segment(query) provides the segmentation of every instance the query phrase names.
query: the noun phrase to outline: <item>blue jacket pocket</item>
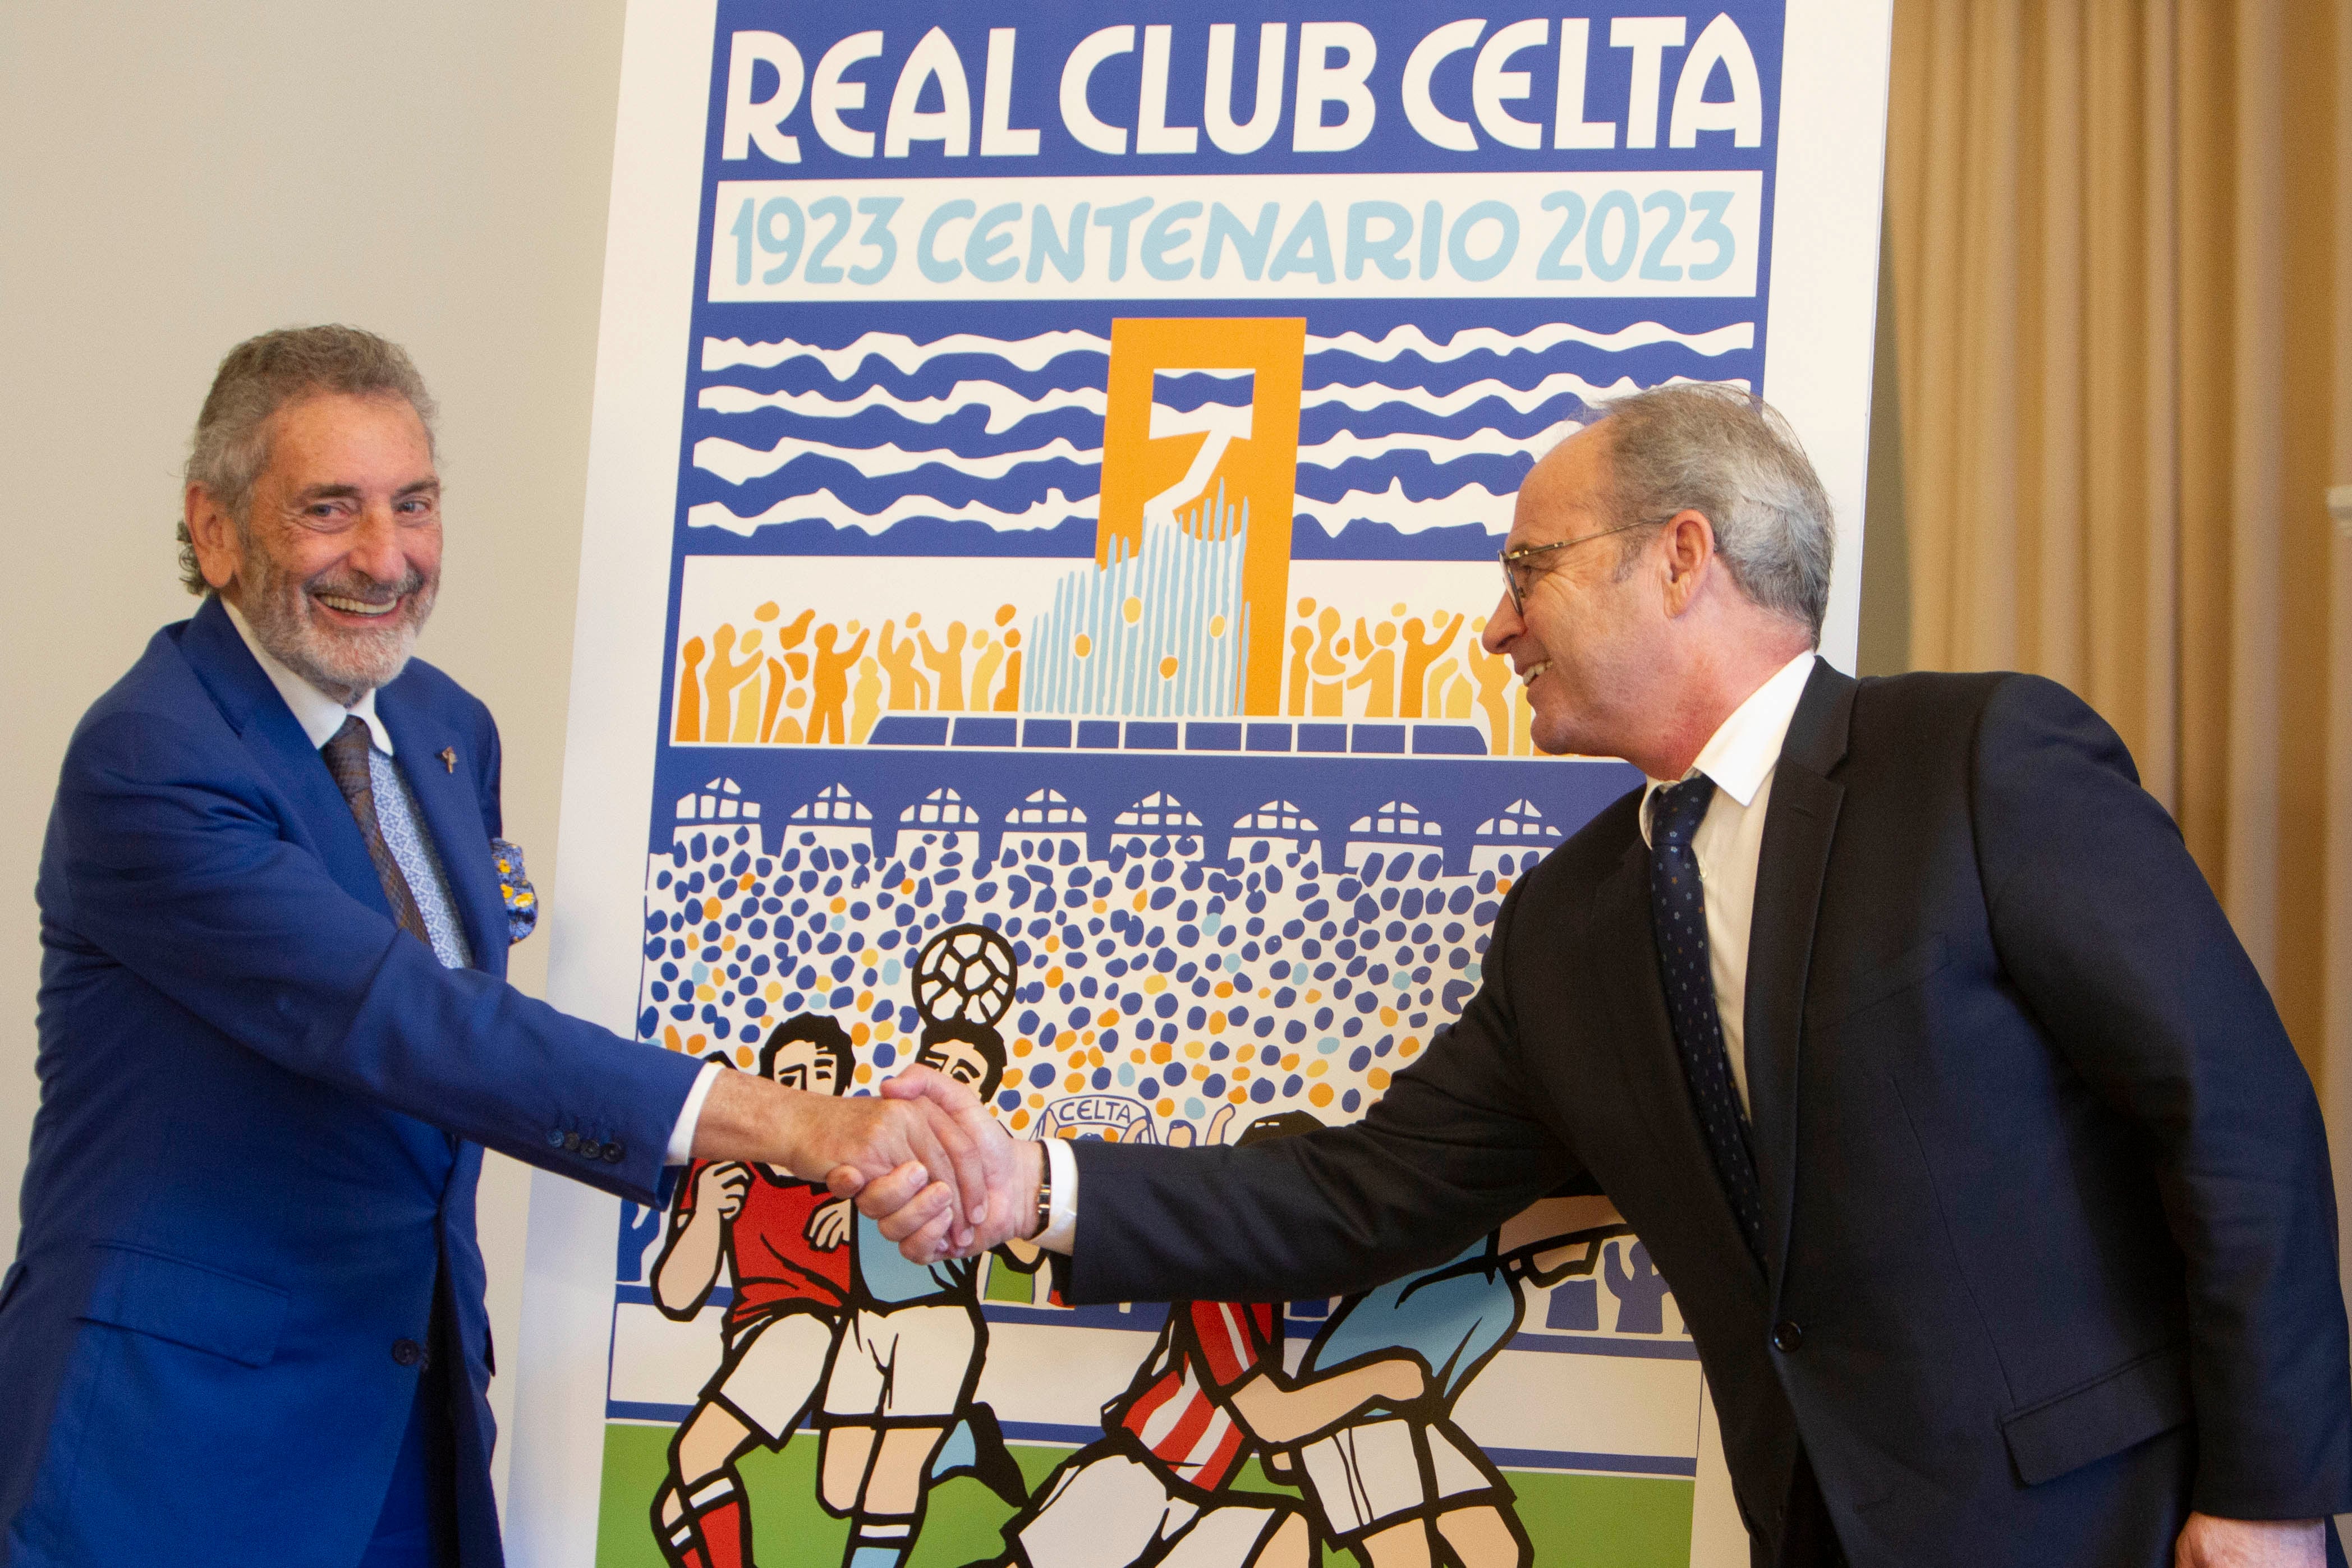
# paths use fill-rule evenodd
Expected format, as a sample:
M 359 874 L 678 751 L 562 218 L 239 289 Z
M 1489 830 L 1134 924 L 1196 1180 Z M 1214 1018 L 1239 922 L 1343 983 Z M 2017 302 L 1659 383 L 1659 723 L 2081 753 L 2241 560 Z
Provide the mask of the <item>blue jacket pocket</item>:
M 283 1327 L 290 1297 L 282 1290 L 194 1263 L 125 1245 L 99 1243 L 100 1257 L 89 1299 L 79 1315 L 83 1320 L 123 1328 L 257 1368 L 270 1362 Z

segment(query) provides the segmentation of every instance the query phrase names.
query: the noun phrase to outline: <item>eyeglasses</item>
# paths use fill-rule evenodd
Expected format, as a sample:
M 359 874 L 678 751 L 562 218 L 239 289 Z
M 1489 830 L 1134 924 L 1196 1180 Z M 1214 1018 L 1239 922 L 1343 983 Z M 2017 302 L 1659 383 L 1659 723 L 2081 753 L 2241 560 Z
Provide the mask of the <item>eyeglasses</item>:
M 1498 558 L 1515 612 L 1523 617 L 1525 593 L 1539 573 L 1531 570 L 1523 572 L 1521 564 L 1533 558 L 1566 549 L 1583 543 L 1637 528 L 1654 526 L 1664 519 L 1645 519 L 1617 526 L 1570 539 L 1499 552 Z

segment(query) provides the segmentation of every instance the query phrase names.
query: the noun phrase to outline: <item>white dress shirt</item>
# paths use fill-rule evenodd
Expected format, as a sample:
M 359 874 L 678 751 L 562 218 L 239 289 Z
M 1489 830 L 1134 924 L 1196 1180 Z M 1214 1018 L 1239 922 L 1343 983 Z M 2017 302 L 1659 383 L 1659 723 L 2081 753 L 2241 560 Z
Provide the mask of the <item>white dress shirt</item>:
M 381 826 L 425 918 L 436 956 L 447 967 L 468 967 L 472 960 L 438 855 L 404 777 L 393 762 L 394 743 L 377 715 L 375 694 L 372 689 L 348 708 L 292 671 L 260 644 L 239 610 L 224 600 L 222 604 L 243 642 L 281 696 L 313 747 L 323 747 L 352 716 L 361 718 L 371 737 L 370 768 Z M 690 1089 L 668 1143 L 665 1163 L 680 1166 L 688 1160 L 700 1112 L 720 1066 L 707 1062 Z
M 1792 716 L 1811 673 L 1815 653 L 1810 650 L 1790 660 L 1746 699 L 1718 727 L 1684 779 L 1704 772 L 1717 787 L 1692 843 L 1703 881 L 1713 982 L 1731 1075 L 1744 1112 L 1748 1105 L 1747 1071 L 1743 1051 L 1746 975 L 1759 854 L 1772 779 Z M 1045 1249 L 1067 1254 L 1076 1240 L 1078 1177 L 1076 1158 L 1062 1139 L 1045 1140 L 1051 1211 L 1047 1225 L 1035 1239 Z M 1645 843 L 1649 841 L 1651 800 L 1657 790 L 1679 780 L 1648 779 L 1639 817 Z
M 1815 654 L 1810 650 L 1788 663 L 1747 698 L 1716 730 L 1683 779 L 1703 773 L 1717 785 L 1706 813 L 1692 839 L 1703 886 L 1712 978 L 1730 1072 L 1743 1112 L 1748 1109 L 1748 1072 L 1744 1054 L 1744 999 L 1760 847 L 1774 773 L 1790 723 L 1811 674 Z M 1639 816 L 1645 844 L 1651 841 L 1651 802 L 1658 790 L 1683 780 L 1648 779 Z

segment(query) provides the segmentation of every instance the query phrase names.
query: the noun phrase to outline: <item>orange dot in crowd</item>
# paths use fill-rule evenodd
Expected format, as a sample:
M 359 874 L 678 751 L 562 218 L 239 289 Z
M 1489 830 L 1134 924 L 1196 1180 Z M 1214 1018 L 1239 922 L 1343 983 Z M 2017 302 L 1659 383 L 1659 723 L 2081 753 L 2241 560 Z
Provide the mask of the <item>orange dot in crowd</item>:
M 1227 1018 L 1222 1013 L 1213 1013 L 1208 1019 L 1208 1030 L 1213 1036 L 1223 1033 Z
M 721 901 L 717 896 L 710 896 L 705 900 L 705 920 L 717 919 L 720 915 L 722 908 Z
M 874 1069 L 870 1063 L 861 1063 L 856 1068 L 854 1075 L 856 1082 L 862 1084 L 872 1082 L 874 1075 Z
M 1024 1075 L 1017 1070 L 1007 1067 L 1003 1075 L 1002 1087 L 1017 1087 Z
M 1506 876 L 1497 879 L 1496 891 L 1498 895 L 1508 892 L 1512 884 L 1513 878 Z
M 782 988 L 780 982 L 770 981 L 761 992 L 763 998 L 771 1003 L 778 1002 L 782 993 Z
M 754 879 L 749 872 L 740 874 L 738 880 L 739 890 L 749 890 Z
M 1400 1055 L 1409 1057 L 1417 1053 L 1422 1047 L 1422 1042 L 1417 1037 L 1407 1037 L 1399 1047 Z
M 1304 993 L 1304 1000 L 1308 1003 L 1317 1003 L 1322 999 L 1322 993 L 1318 989 L 1310 988 Z
M 874 1026 L 877 1038 L 888 1040 L 896 1031 L 895 1020 L 886 1019 L 877 1022 Z
M 1206 1065 L 1196 1061 L 1191 1069 L 1191 1076 L 1195 1082 L 1204 1080 L 1208 1075 L 1209 1071 Z
M 1251 1076 L 1251 1070 L 1246 1067 L 1236 1067 L 1232 1073 L 1232 1081 L 1238 1083 L 1247 1081 Z
M 847 901 L 845 896 L 837 895 L 832 900 L 829 907 L 833 913 L 838 914 L 844 912 L 847 906 Z
M 1205 1050 L 1205 1045 L 1202 1041 L 1196 1040 L 1185 1043 L 1183 1048 L 1188 1058 L 1198 1059 L 1202 1055 Z
M 1084 658 L 1089 656 L 1092 649 L 1091 640 L 1086 633 L 1079 633 L 1075 638 L 1073 643 L 1073 651 L 1076 657 Z
M 869 1025 L 861 1021 L 851 1030 L 851 1037 L 854 1044 L 861 1046 L 867 1044 L 872 1038 Z
M 1385 1068 L 1374 1067 L 1369 1071 L 1367 1081 L 1372 1089 L 1384 1091 L 1389 1085 L 1391 1077 Z
M 900 894 L 911 894 L 915 890 L 916 884 L 912 877 L 902 880 L 899 889 Z
M 709 1042 L 706 1035 L 700 1032 L 697 1032 L 688 1036 L 686 1042 L 686 1050 L 699 1054 L 704 1051 Z
M 1017 1037 L 1013 1043 L 1013 1056 L 1020 1057 L 1029 1055 L 1034 1048 L 1034 1043 L 1028 1037 Z
M 1327 1082 L 1318 1082 L 1310 1089 L 1308 1096 L 1311 1104 L 1320 1107 L 1328 1105 L 1333 1098 L 1332 1087 Z
M 1018 1131 L 1025 1127 L 1031 1119 L 1029 1111 L 1023 1109 L 1014 1111 L 1009 1124 L 1013 1130 Z
M 763 622 L 775 620 L 780 613 L 780 607 L 775 601 L 770 601 L 757 607 L 753 612 L 755 619 Z
M 1231 997 L 1234 990 L 1233 985 L 1226 981 L 1220 981 L 1214 988 L 1214 995 L 1222 998 Z
M 1064 1087 L 1066 1092 L 1076 1092 L 1083 1088 L 1086 1081 L 1081 1073 L 1072 1072 L 1065 1079 Z
M 1149 894 L 1139 892 L 1134 896 L 1133 906 L 1139 913 L 1148 908 Z
M 1230 1091 L 1225 1097 L 1233 1103 L 1238 1105 L 1244 1103 L 1246 1097 L 1246 1092 L 1238 1087 Z
M 1256 993 L 1259 998 L 1263 999 L 1270 998 L 1272 991 L 1270 987 L 1261 987 Z
M 1093 901 L 1092 907 L 1093 912 L 1098 915 L 1106 913 L 1108 908 L 1108 900 L 1099 898 Z
M 1129 624 L 1134 624 L 1139 621 L 1142 607 L 1142 602 L 1139 597 L 1130 595 L 1124 600 L 1121 608 L 1122 618 Z
M 1082 1045 L 1091 1046 L 1096 1039 L 1096 1031 L 1090 1028 L 1081 1031 L 1080 1040 Z
M 1393 1027 L 1398 1020 L 1399 1016 L 1393 1008 L 1382 1007 L 1380 1010 L 1380 1014 L 1383 1027 Z
M 1091 1065 L 1099 1069 L 1107 1064 L 1103 1052 L 1099 1047 L 1095 1047 L 1089 1050 L 1088 1055 Z
M 1120 1020 L 1121 1013 L 1116 1006 L 1105 1007 L 1099 1013 L 1097 1021 L 1099 1026 L 1106 1028 L 1116 1026 Z
M 1171 679 L 1177 674 L 1179 667 L 1179 660 L 1173 655 L 1164 655 L 1159 663 L 1159 673 L 1163 679 Z
M 1166 1064 L 1173 1054 L 1169 1041 L 1161 1040 L 1154 1043 L 1150 1053 L 1150 1060 L 1155 1064 Z
M 1057 987 L 1063 983 L 1064 972 L 1060 967 L 1056 966 L 1049 968 L 1045 977 L 1045 982 L 1049 988 Z
M 1028 1097 L 1027 1103 L 1032 1109 L 1042 1108 L 1044 1102 L 1044 1094 L 1040 1092 L 1033 1092 Z
M 1139 1065 L 1148 1064 L 1149 1059 L 1148 1054 L 1142 1048 L 1132 1048 L 1129 1053 L 1129 1060 L 1133 1063 Z
M 1155 1113 L 1164 1118 L 1172 1116 L 1174 1113 L 1174 1103 L 1171 1099 L 1162 1098 L 1155 1103 Z
M 874 1004 L 874 996 L 872 990 L 868 989 L 860 993 L 856 1004 L 857 1008 L 861 1010 L 870 1010 Z
M 1299 1058 L 1296 1053 L 1285 1054 L 1281 1059 L 1281 1068 L 1286 1071 L 1292 1071 L 1297 1069 Z
M 738 1047 L 734 1053 L 734 1059 L 739 1068 L 748 1069 L 752 1065 L 753 1052 L 747 1047 Z
M 1045 939 L 1044 945 L 1044 951 L 1050 955 L 1058 952 L 1061 946 L 1061 940 L 1058 935 L 1049 935 Z

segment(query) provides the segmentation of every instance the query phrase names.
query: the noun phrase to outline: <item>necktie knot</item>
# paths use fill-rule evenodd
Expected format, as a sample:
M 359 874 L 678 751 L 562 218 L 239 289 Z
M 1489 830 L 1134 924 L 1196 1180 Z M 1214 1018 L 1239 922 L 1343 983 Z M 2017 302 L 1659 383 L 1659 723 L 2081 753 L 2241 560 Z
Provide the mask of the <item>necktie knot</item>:
M 348 716 L 338 731 L 320 749 L 339 789 L 347 802 L 356 802 L 362 794 L 372 795 L 373 782 L 369 761 L 371 737 L 367 726 L 357 715 Z
M 1680 847 L 1689 844 L 1709 807 L 1717 785 L 1705 774 L 1696 774 L 1680 782 L 1659 789 L 1654 798 L 1652 822 L 1654 838 L 1662 845 Z

